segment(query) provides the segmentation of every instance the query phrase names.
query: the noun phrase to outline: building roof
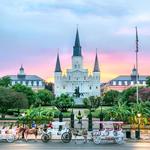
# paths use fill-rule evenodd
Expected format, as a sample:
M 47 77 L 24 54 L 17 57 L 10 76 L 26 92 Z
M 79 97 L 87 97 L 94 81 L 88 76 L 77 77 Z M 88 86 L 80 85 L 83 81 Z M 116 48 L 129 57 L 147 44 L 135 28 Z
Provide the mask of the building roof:
M 12 80 L 17 80 L 15 81 L 22 80 L 29 80 L 31 81 L 44 80 L 36 75 L 25 75 L 24 78 L 19 78 L 18 75 L 8 75 L 11 79 Z
M 59 58 L 59 54 L 57 54 L 57 59 L 55 68 L 55 72 L 62 72 L 61 69 L 60 61 Z
M 97 51 L 96 53 L 95 62 L 93 72 L 100 72 L 98 59 L 97 55 Z
M 82 56 L 81 51 L 80 41 L 79 37 L 78 28 L 77 28 L 75 42 L 75 44 L 73 48 L 73 56 Z
M 112 81 L 131 81 L 131 76 L 127 75 L 121 75 L 111 80 Z M 144 75 L 140 75 L 142 76 L 139 76 L 138 80 L 147 80 L 145 79 L 149 76 Z

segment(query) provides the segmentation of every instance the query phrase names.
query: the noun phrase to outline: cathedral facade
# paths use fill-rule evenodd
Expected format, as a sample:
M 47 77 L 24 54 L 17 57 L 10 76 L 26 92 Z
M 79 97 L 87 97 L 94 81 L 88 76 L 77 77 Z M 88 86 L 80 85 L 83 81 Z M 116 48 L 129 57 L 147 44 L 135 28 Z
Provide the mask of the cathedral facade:
M 94 65 L 93 71 L 93 75 L 89 75 L 88 70 L 88 69 L 83 68 L 83 59 L 82 52 L 80 44 L 78 29 L 77 28 L 75 42 L 73 49 L 72 62 L 72 67 L 71 69 L 67 69 L 66 75 L 62 75 L 61 65 L 59 57 L 59 54 L 57 54 L 56 67 L 55 66 L 54 81 L 54 92 L 56 96 L 59 96 L 64 93 L 65 94 L 69 94 L 70 96 L 74 96 L 82 98 L 85 98 L 91 96 L 100 96 L 100 71 L 97 53 L 96 51 L 95 61 L 96 62 L 92 64 Z

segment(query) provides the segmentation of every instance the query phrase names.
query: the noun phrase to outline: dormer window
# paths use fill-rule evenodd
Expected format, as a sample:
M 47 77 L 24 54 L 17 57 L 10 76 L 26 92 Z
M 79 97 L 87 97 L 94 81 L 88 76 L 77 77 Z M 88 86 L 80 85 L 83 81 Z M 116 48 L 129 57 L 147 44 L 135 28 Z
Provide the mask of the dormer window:
M 118 84 L 119 85 L 121 86 L 122 85 L 122 81 L 119 81 Z
M 116 85 L 116 81 L 113 81 L 113 85 L 115 86 Z

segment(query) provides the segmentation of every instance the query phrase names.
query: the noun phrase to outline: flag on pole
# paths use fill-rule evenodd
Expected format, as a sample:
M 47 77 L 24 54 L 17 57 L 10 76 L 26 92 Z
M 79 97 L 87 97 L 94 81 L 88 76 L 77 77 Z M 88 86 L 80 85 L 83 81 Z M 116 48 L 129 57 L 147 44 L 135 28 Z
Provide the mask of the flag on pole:
M 138 43 L 139 39 L 138 41 L 138 35 L 137 26 L 135 27 L 136 31 L 136 52 L 138 52 Z

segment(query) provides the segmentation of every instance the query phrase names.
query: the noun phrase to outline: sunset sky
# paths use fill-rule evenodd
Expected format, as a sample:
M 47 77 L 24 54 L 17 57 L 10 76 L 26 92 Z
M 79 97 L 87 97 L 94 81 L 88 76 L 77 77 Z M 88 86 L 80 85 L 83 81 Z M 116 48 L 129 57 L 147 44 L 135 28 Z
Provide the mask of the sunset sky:
M 26 74 L 35 74 L 46 80 L 48 79 L 53 80 L 56 57 L 59 48 L 61 66 L 63 70 L 71 67 L 71 59 L 75 37 L 76 29 L 78 24 L 79 33 L 81 46 L 82 46 L 82 52 L 84 59 L 84 66 L 89 69 L 90 74 L 93 69 L 96 47 L 98 50 L 98 54 L 101 72 L 101 81 L 105 82 L 119 75 L 130 74 L 135 62 L 135 26 L 138 26 L 139 40 L 139 73 L 142 75 L 150 75 L 150 0 L 144 0 L 140 1 L 134 0 L 0 0 L 0 76 L 17 74 L 22 63 Z

